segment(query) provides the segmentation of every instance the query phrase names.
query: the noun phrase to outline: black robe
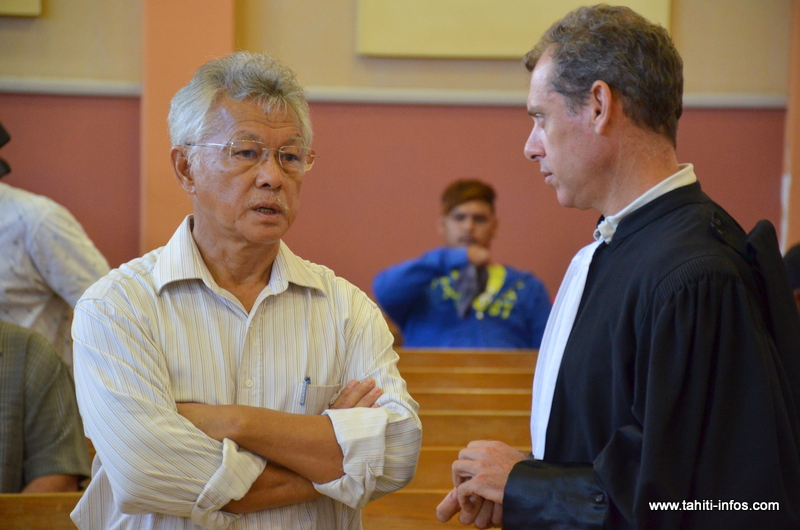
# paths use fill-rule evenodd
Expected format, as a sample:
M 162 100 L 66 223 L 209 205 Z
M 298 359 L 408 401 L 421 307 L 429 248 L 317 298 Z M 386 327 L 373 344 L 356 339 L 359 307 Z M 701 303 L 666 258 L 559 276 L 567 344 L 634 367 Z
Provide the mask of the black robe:
M 610 244 L 601 244 L 594 254 L 580 306 L 560 365 L 547 432 L 544 461 L 527 460 L 514 467 L 505 491 L 503 528 L 618 528 L 767 529 L 800 528 L 800 367 L 797 337 L 800 321 L 785 277 L 761 279 L 759 271 L 784 271 L 777 250 L 756 268 L 746 253 L 745 234 L 734 220 L 694 184 L 671 191 L 623 218 Z M 679 502 L 681 509 L 653 510 L 650 502 Z M 771 284 L 778 300 L 770 313 L 764 285 Z M 778 510 L 756 510 L 755 502 L 778 502 Z M 789 338 L 776 348 L 776 331 Z

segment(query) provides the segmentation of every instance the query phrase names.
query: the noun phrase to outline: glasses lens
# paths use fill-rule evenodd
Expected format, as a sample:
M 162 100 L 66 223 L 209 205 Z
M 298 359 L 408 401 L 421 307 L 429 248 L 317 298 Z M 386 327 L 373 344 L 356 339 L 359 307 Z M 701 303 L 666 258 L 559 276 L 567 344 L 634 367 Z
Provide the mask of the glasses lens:
M 250 168 L 261 160 L 264 154 L 265 146 L 259 142 L 247 140 L 234 140 L 229 143 L 229 158 L 232 165 L 243 170 Z
M 308 148 L 296 146 L 285 146 L 278 149 L 279 162 L 283 169 L 290 173 L 299 174 L 309 169 L 313 163 L 314 156 L 312 150 Z
M 266 156 L 274 149 L 276 151 L 277 161 L 285 172 L 289 174 L 301 174 L 312 167 L 315 157 L 314 151 L 309 148 L 297 146 L 285 146 L 278 148 L 269 148 L 261 142 L 250 140 L 233 140 L 228 145 L 228 156 L 231 167 L 239 171 L 245 171 L 265 160 Z

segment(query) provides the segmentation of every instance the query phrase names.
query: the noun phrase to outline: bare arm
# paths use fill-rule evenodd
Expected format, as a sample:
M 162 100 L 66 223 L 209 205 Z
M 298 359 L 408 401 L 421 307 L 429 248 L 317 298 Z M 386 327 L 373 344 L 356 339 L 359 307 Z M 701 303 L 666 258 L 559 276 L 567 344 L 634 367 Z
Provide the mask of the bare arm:
M 53 474 L 36 478 L 27 484 L 21 493 L 42 493 L 65 492 L 73 492 L 78 491 L 79 485 L 79 477 L 75 475 Z
M 321 496 L 315 489 L 309 480 L 289 470 L 273 464 L 269 464 L 253 484 L 247 494 L 239 500 L 234 500 L 225 505 L 222 510 L 233 513 L 246 513 L 288 505 L 312 500 Z
M 218 440 L 228 438 L 245 448 L 272 461 L 242 499 L 231 502 L 222 509 L 235 513 L 244 513 L 307 501 L 321 496 L 314 488 L 312 482 L 324 483 L 342 476 L 342 453 L 336 440 L 330 420 L 327 416 L 307 416 L 242 405 L 208 405 L 193 403 L 178 403 L 178 411 L 209 436 Z M 373 380 L 369 379 L 363 382 L 351 381 L 332 404 L 331 408 L 371 407 L 382 393 Z

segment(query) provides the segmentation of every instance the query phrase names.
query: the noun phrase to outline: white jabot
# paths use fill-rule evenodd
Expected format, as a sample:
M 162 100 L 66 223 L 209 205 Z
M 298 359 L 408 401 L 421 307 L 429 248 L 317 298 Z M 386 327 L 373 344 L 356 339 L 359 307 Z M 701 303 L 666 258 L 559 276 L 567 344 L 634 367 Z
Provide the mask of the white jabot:
M 533 385 L 533 402 L 531 418 L 531 431 L 534 458 L 540 459 L 544 457 L 546 434 L 557 377 L 563 353 L 575 319 L 593 255 L 601 241 L 595 241 L 580 250 L 572 260 L 556 297 L 552 311 L 547 323 L 537 361 Z
M 538 459 L 544 458 L 547 431 L 557 379 L 563 354 L 573 326 L 582 297 L 589 269 L 595 251 L 603 242 L 610 243 L 619 224 L 624 217 L 658 197 L 680 187 L 691 184 L 697 181 L 692 164 L 682 164 L 677 172 L 654 186 L 616 214 L 603 219 L 594 232 L 595 242 L 581 249 L 572 260 L 559 290 L 545 330 L 538 357 L 533 384 L 533 397 L 531 417 L 531 435 L 533 456 Z

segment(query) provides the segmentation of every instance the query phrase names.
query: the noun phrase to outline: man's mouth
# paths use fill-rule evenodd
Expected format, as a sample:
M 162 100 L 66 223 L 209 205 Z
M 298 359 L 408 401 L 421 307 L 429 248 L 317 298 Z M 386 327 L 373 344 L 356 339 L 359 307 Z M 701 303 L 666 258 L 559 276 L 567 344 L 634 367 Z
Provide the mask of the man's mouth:
M 258 202 L 252 206 L 252 210 L 262 214 L 269 215 L 283 214 L 287 210 L 287 206 L 281 198 L 275 197 L 268 200 Z

